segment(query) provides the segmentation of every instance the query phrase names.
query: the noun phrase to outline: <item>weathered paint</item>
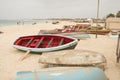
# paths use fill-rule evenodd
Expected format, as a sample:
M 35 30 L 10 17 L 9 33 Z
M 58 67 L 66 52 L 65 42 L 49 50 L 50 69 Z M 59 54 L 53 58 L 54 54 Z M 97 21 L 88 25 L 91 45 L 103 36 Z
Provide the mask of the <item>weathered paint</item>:
M 24 36 L 20 37 L 15 41 L 14 42 L 12 46 L 17 49 L 25 51 L 31 50 L 29 51 L 34 52 L 39 52 L 37 53 L 41 52 L 44 52 L 55 51 L 67 49 L 74 49 L 78 43 L 78 40 L 75 38 L 68 36 L 57 35 L 49 34 L 42 34 L 40 35 L 36 35 Z M 69 40 L 74 40 L 72 41 L 62 45 L 58 45 L 53 47 L 48 47 L 40 48 L 36 48 L 37 45 L 33 47 L 29 47 L 18 45 L 15 44 L 15 42 L 21 38 L 26 37 L 24 38 L 31 37 L 32 36 L 35 37 L 36 36 L 40 37 L 41 36 L 49 37 L 53 36 L 57 38 L 60 37 L 61 37 L 65 38 Z M 31 44 L 31 41 L 30 42 Z M 29 43 L 29 42 L 28 41 L 28 43 Z
M 16 80 L 107 80 L 107 78 L 104 72 L 100 69 L 96 67 L 81 67 L 83 68 L 78 67 L 76 68 L 72 68 L 68 67 L 68 69 L 64 69 L 63 67 L 62 72 L 59 70 L 59 67 L 56 71 L 55 69 L 50 70 L 52 69 L 45 70 L 47 69 L 43 69 L 38 71 L 22 71 L 17 73 L 17 75 Z

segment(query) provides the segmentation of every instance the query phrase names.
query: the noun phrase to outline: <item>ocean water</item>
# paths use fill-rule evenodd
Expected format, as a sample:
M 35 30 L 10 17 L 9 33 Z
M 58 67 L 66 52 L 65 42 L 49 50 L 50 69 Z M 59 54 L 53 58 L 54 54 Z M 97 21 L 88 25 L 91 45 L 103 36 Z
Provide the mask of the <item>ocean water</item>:
M 40 23 L 45 23 L 45 20 L 0 20 L 0 27 L 3 26 L 16 25 L 22 25 L 29 24 L 34 25 Z

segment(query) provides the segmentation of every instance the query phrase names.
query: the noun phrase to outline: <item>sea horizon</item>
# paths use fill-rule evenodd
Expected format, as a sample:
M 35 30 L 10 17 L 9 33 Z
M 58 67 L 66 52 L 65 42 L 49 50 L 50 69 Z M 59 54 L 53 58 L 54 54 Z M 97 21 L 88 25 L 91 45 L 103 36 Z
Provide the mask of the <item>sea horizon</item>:
M 17 25 L 22 25 L 31 24 L 32 25 L 40 23 L 44 23 L 46 21 L 44 20 L 38 19 L 40 20 L 32 19 L 17 19 L 11 20 L 13 19 L 9 20 L 11 19 L 0 19 L 0 27 L 4 26 Z

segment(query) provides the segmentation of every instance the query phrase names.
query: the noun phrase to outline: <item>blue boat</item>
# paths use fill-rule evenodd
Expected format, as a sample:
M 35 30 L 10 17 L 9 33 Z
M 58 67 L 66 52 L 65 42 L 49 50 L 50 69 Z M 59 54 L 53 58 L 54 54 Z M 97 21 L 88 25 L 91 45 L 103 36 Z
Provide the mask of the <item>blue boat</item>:
M 100 68 L 94 67 L 56 67 L 52 68 L 45 68 L 40 70 L 28 71 L 23 71 L 17 72 L 16 80 L 107 80 L 107 78 L 104 72 Z

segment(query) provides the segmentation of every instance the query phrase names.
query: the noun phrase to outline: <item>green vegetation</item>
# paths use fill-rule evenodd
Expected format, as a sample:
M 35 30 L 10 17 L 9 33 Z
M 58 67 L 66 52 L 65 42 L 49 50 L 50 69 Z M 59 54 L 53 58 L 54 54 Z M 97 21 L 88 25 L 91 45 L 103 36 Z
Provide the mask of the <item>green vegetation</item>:
M 113 17 L 115 17 L 115 15 L 111 13 L 107 15 L 106 18 Z
M 119 17 L 120 19 L 120 11 L 118 11 L 116 15 L 116 17 Z
M 115 17 L 120 18 L 120 12 L 119 10 L 116 14 L 110 13 L 106 16 L 106 18 L 113 17 Z

